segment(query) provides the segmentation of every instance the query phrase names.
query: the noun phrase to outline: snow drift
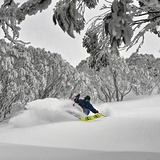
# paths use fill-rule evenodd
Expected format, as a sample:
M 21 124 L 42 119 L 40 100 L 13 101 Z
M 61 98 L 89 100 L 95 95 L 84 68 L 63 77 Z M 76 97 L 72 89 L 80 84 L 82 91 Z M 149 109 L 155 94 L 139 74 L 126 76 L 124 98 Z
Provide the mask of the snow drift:
M 29 103 L 25 106 L 26 110 L 21 113 L 17 116 L 13 118 L 9 121 L 9 123 L 16 127 L 27 127 L 42 124 L 54 122 L 60 122 L 69 121 L 78 120 L 76 117 L 86 116 L 83 114 L 81 109 L 79 106 L 75 105 L 73 107 L 73 101 L 69 100 L 65 100 L 61 99 L 61 100 L 54 98 L 47 98 L 45 99 L 41 99 L 33 101 Z
M 2 160 L 50 160 L 67 160 L 65 159 L 74 160 L 100 160 L 159 160 L 160 158 L 160 153 L 146 152 L 111 152 L 97 151 L 85 150 L 81 150 L 62 148 L 55 148 L 47 147 L 31 146 L 21 145 L 1 144 L 0 142 L 0 151 L 0 156 Z
M 160 95 L 155 95 L 157 96 L 146 96 L 141 99 L 136 100 L 138 99 L 132 100 L 119 102 L 105 103 L 101 104 L 100 106 L 98 103 L 97 107 L 99 107 L 99 109 L 111 118 L 115 117 L 128 118 L 126 117 L 133 118 L 158 118 L 159 120 L 160 116 Z
M 69 100 L 60 99 L 52 98 L 48 98 L 44 99 L 41 99 L 33 101 L 29 103 L 25 106 L 26 110 L 21 113 L 17 116 L 12 118 L 9 122 L 11 124 L 16 127 L 27 127 L 32 126 L 49 123 L 58 122 L 75 121 L 79 119 L 75 117 L 81 117 L 86 115 L 82 112 L 81 106 L 80 108 L 77 104 L 73 106 L 73 101 Z M 124 119 L 125 118 L 143 118 L 147 119 L 150 118 L 155 119 L 159 119 L 160 117 L 160 97 L 159 95 L 157 96 L 144 98 L 137 100 L 133 100 L 121 102 L 117 102 L 98 104 L 94 104 L 95 108 L 108 117 L 113 118 L 120 117 Z
M 108 116 L 104 117 L 92 121 L 84 122 L 77 119 L 73 114 L 82 114 L 81 110 L 75 106 L 73 106 L 73 102 L 69 100 L 61 100 L 49 98 L 42 100 L 37 100 L 27 104 L 26 110 L 10 120 L 9 124 L 0 124 L 0 156 L 2 159 L 9 160 L 15 159 L 20 160 L 38 160 L 43 159 L 48 160 L 53 159 L 67 159 L 74 160 L 82 159 L 86 160 L 90 159 L 94 160 L 98 159 L 111 160 L 137 159 L 138 160 L 160 160 L 160 95 L 156 96 L 143 98 L 142 99 L 100 104 L 95 104 L 94 107 Z

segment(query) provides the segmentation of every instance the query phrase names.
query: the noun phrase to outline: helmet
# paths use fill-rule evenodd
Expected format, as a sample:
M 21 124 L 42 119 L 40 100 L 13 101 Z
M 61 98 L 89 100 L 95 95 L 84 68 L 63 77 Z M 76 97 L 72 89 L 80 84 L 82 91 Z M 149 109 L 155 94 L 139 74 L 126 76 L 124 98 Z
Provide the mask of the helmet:
M 84 99 L 88 101 L 90 101 L 91 97 L 90 99 L 90 96 L 87 95 Z

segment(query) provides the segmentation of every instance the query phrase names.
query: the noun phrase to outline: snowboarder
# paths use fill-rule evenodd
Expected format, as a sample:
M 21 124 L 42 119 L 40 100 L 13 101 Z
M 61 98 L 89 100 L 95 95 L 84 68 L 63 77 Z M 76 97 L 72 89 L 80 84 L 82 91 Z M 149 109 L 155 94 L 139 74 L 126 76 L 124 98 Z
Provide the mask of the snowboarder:
M 78 99 L 80 98 L 80 94 L 76 95 L 78 96 L 75 96 L 74 102 L 78 104 L 80 107 L 81 105 L 81 109 L 82 108 L 84 113 L 87 115 L 89 115 L 90 111 L 96 114 L 97 113 L 99 113 L 92 105 L 90 102 L 90 98 L 91 100 L 90 96 L 87 96 L 83 99 Z

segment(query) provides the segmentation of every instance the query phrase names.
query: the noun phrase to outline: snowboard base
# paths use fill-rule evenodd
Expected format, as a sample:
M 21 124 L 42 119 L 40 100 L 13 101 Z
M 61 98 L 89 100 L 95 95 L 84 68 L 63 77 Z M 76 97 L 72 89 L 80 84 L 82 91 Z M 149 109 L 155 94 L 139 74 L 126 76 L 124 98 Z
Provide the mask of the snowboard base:
M 85 121 L 92 120 L 102 117 L 104 115 L 101 113 L 97 113 L 97 114 L 89 116 L 78 118 L 82 121 Z

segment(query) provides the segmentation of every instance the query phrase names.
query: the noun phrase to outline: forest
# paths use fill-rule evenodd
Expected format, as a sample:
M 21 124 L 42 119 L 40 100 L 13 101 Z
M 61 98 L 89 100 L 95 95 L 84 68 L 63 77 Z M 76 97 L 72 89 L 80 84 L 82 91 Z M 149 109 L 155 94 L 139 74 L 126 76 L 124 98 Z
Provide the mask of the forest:
M 0 81 L 0 119 L 3 120 L 9 117 L 16 112 L 23 110 L 25 105 L 29 102 L 38 99 L 42 99 L 50 97 L 54 98 L 73 99 L 77 93 L 81 93 L 82 98 L 87 94 L 91 96 L 93 102 L 104 102 L 121 101 L 129 94 L 143 95 L 160 94 L 160 59 L 155 57 L 151 54 L 143 54 L 133 53 L 129 58 L 125 59 L 119 56 L 110 54 L 109 59 L 109 64 L 99 70 L 91 69 L 88 64 L 89 58 L 80 62 L 75 68 L 63 59 L 60 54 L 48 52 L 40 48 L 35 48 L 31 46 L 27 47 L 20 45 L 14 45 L 11 43 L 7 43 L 3 38 L 0 41 Z
M 123 101 L 125 97 L 130 94 L 143 95 L 160 94 L 160 58 L 156 58 L 151 54 L 139 54 L 139 48 L 144 44 L 144 36 L 146 32 L 151 32 L 159 37 L 160 13 L 160 4 L 158 0 L 137 0 L 136 3 L 131 0 L 117 0 L 109 1 L 105 0 L 101 8 L 103 14 L 93 17 L 83 39 L 83 46 L 90 56 L 78 64 L 76 69 L 67 62 L 63 60 L 60 54 L 51 52 L 41 48 L 35 48 L 32 46 L 26 46 L 27 43 L 19 39 L 20 31 L 20 24 L 25 20 L 26 16 L 32 16 L 48 8 L 52 1 L 50 0 L 30 0 L 21 3 L 17 3 L 13 0 L 5 0 L 0 8 L 0 25 L 7 43 L 3 38 L 0 41 L 0 119 L 3 120 L 18 111 L 24 109 L 25 104 L 36 99 L 43 99 L 48 97 L 68 99 L 72 99 L 78 92 L 83 96 L 87 94 L 92 97 L 93 102 L 102 102 Z M 59 0 L 54 7 L 52 20 L 54 25 L 59 27 L 72 38 L 75 38 L 75 33 L 81 33 L 85 28 L 86 23 L 85 18 L 85 9 L 94 9 L 100 1 L 96 0 Z M 121 57 L 120 50 L 127 50 L 138 44 L 137 50 L 128 58 Z

